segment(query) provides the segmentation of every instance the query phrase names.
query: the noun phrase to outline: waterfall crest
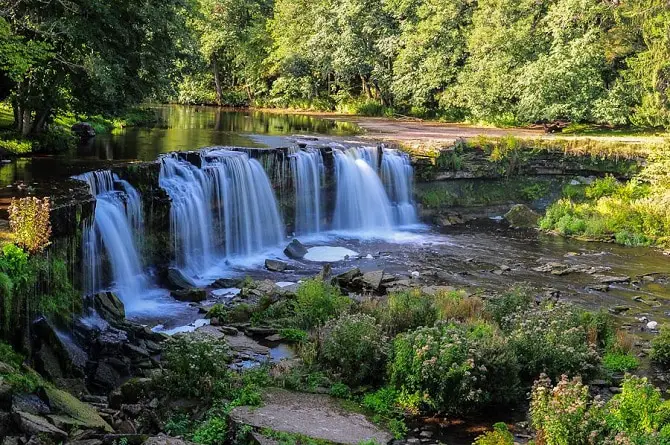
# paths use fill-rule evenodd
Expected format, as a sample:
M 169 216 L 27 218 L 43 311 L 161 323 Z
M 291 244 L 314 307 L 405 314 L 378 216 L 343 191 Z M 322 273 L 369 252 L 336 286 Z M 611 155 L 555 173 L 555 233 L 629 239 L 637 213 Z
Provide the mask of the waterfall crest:
M 321 232 L 323 219 L 322 190 L 325 171 L 322 153 L 317 149 L 309 149 L 305 150 L 294 150 L 289 156 L 295 196 L 295 234 L 301 235 Z

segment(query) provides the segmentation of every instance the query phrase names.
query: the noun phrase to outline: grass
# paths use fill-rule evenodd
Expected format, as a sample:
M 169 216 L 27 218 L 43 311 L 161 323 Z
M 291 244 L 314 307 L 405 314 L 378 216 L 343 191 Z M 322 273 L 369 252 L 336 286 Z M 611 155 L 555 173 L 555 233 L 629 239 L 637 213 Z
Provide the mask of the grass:
M 0 102 L 0 128 L 4 128 L 13 126 L 14 121 L 14 117 L 11 105 L 5 102 Z

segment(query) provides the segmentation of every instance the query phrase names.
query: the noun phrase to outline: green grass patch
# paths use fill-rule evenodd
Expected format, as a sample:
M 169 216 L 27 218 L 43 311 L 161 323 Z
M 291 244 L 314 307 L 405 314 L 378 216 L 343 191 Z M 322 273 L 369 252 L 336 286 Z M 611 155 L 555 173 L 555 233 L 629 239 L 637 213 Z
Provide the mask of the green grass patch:
M 604 369 L 609 372 L 614 373 L 628 372 L 637 369 L 640 365 L 639 361 L 636 357 L 629 353 L 612 352 L 608 352 L 604 354 L 602 361 Z

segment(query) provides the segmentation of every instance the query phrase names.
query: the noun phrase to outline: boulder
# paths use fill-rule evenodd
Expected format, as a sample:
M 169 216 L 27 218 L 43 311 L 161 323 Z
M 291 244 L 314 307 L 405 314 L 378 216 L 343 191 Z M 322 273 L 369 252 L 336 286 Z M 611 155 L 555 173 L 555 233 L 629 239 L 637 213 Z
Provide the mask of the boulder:
M 47 400 L 52 411 L 57 413 L 57 418 L 65 424 L 84 429 L 94 430 L 108 433 L 113 431 L 109 424 L 104 421 L 93 407 L 87 404 L 82 402 L 70 394 L 66 392 L 56 388 L 51 385 L 45 385 L 45 391 Z
M 167 272 L 167 279 L 168 283 L 172 288 L 182 290 L 186 290 L 198 287 L 197 286 L 196 283 L 189 277 L 184 274 L 183 272 L 176 268 L 169 268 Z
M 504 215 L 504 217 L 513 228 L 535 228 L 540 218 L 540 215 L 525 205 L 521 204 L 517 204 L 511 208 L 509 212 Z
M 102 318 L 109 323 L 114 324 L 122 323 L 125 319 L 125 308 L 123 303 L 113 292 L 102 292 L 93 296 L 93 303 L 94 307 L 100 316 Z
M 12 401 L 13 391 L 12 386 L 0 379 L 0 411 L 11 411 L 12 405 Z
M 86 122 L 79 122 L 72 125 L 71 130 L 74 133 L 82 140 L 88 140 L 94 138 L 96 134 L 95 130 L 91 124 Z
M 219 278 L 211 284 L 211 287 L 215 289 L 220 289 L 239 288 L 243 280 L 236 278 Z
M 172 297 L 179 301 L 186 302 L 201 302 L 207 299 L 207 292 L 205 289 L 191 288 L 193 289 L 171 291 Z
M 4 438 L 10 434 L 14 427 L 11 413 L 7 412 L 0 412 L 0 438 Z M 2 442 L 0 439 L 0 445 Z
M 333 279 L 334 283 L 346 288 L 351 286 L 352 282 L 356 279 L 362 276 L 362 273 L 359 268 L 354 268 L 335 276 Z
M 360 279 L 361 282 L 364 288 L 369 290 L 376 291 L 380 288 L 384 273 L 382 269 L 377 271 L 373 271 L 364 273 Z
M 288 264 L 285 262 L 279 260 L 271 259 L 266 259 L 265 262 L 265 268 L 270 271 L 275 272 L 283 272 L 288 268 Z
M 35 415 L 20 411 L 14 412 L 14 421 L 21 432 L 27 435 L 38 435 L 41 437 L 46 438 L 56 443 L 63 441 L 67 438 L 67 434 L 62 430 L 53 425 L 43 418 Z
M 251 407 L 243 406 L 234 408 L 229 416 L 234 426 L 238 428 L 247 425 L 258 430 L 270 430 L 309 437 L 324 442 L 340 444 L 376 443 L 387 444 L 394 438 L 391 434 L 368 420 L 363 414 L 346 411 L 336 400 L 327 395 L 300 393 L 277 389 L 269 389 L 262 395 L 263 403 L 262 407 Z
M 307 248 L 297 239 L 293 239 L 287 246 L 284 250 L 284 254 L 289 258 L 299 260 L 303 258 L 308 252 Z
M 33 322 L 32 327 L 33 343 L 37 351 L 35 358 L 36 370 L 42 374 L 54 379 L 66 376 L 83 377 L 88 359 L 88 355 L 83 349 L 79 347 L 69 335 L 59 332 L 53 324 L 44 317 L 39 317 Z

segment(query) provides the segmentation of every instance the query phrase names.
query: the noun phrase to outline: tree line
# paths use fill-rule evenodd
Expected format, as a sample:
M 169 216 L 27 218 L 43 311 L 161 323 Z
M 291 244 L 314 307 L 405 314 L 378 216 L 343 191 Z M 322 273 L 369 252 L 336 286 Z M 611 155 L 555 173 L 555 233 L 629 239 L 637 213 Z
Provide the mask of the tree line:
M 501 124 L 519 124 L 560 120 L 670 128 L 670 2 L 666 0 L 150 0 L 140 3 L 127 0 L 0 0 L 0 99 L 12 101 L 16 128 L 24 134 L 38 132 L 61 110 L 113 114 L 146 100 L 227 105 L 248 105 L 348 111 L 370 114 L 393 113 L 457 120 L 483 121 Z

